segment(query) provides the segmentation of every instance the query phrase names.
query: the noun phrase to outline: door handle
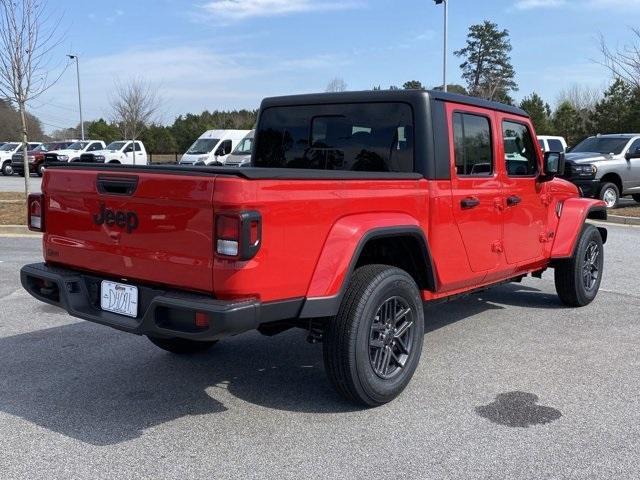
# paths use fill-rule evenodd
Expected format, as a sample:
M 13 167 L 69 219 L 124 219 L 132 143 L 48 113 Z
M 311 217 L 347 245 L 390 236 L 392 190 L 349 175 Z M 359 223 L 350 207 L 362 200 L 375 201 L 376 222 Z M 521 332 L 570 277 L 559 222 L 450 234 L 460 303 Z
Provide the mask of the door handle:
M 507 206 L 513 206 L 518 205 L 522 201 L 520 197 L 515 195 L 511 196 L 510 195 L 507 199 Z
M 471 209 L 476 207 L 480 204 L 480 200 L 476 197 L 467 197 L 460 201 L 462 209 Z

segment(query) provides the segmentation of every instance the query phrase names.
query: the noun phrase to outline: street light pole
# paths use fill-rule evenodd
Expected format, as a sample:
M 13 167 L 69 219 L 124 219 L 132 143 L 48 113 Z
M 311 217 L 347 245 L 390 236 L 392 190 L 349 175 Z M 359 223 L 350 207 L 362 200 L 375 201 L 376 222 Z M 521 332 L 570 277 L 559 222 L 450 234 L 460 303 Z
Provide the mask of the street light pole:
M 443 51 L 443 91 L 447 93 L 447 53 L 448 45 L 447 47 L 448 39 L 448 0 L 434 0 L 436 5 L 444 4 L 444 28 Z
M 70 59 L 75 60 L 76 64 L 77 76 L 78 98 L 81 133 L 81 140 L 84 141 L 85 139 L 84 126 L 82 113 L 81 92 L 80 80 L 79 67 L 79 59 L 77 55 L 67 55 Z

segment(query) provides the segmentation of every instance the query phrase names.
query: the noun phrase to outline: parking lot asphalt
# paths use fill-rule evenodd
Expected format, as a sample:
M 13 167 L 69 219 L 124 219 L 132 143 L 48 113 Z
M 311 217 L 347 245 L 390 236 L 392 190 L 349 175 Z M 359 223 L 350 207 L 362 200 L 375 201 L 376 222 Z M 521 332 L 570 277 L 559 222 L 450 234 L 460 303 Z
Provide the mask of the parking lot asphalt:
M 0 192 L 24 192 L 24 177 L 17 175 L 13 175 L 9 176 L 0 176 Z M 40 191 L 41 182 L 41 178 L 33 174 L 30 178 L 30 187 L 33 192 L 36 192 Z
M 208 353 L 190 357 L 175 357 L 154 347 L 146 339 L 71 318 L 61 310 L 37 302 L 19 288 L 19 266 L 41 259 L 39 238 L 0 238 L 0 470 L 3 478 L 178 478 L 314 478 L 603 479 L 636 479 L 640 477 L 640 283 L 636 280 L 640 269 L 640 228 L 609 226 L 605 277 L 596 302 L 582 309 L 562 308 L 555 294 L 552 274 L 427 308 L 422 362 L 408 388 L 396 401 L 376 409 L 362 410 L 344 402 L 331 388 L 324 374 L 320 345 L 307 345 L 303 331 L 292 331 L 269 339 L 254 332 L 223 341 Z

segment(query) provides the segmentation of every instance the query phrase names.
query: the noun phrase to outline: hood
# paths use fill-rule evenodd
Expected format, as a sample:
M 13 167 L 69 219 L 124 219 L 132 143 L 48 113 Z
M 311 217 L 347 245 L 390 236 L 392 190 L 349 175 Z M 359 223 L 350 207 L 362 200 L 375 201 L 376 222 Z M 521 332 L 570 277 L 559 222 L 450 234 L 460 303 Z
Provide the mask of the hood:
M 83 153 L 85 153 L 80 150 L 79 150 L 59 149 L 61 150 L 54 150 L 46 153 L 48 153 L 60 155 L 65 155 L 70 156 L 75 155 L 79 155 Z
M 578 164 L 586 164 L 595 162 L 604 161 L 609 159 L 609 155 L 605 155 L 595 152 L 580 152 L 578 153 L 569 153 L 565 154 L 565 158 L 567 162 Z
M 242 163 L 246 161 L 250 161 L 251 157 L 251 154 L 231 154 L 226 158 L 226 163 Z
M 120 151 L 118 150 L 94 150 L 96 151 L 88 152 L 82 152 L 84 153 L 96 155 L 107 155 L 116 153 L 120 153 Z
M 49 152 L 37 151 L 30 150 L 28 151 L 27 152 L 27 157 L 34 156 L 43 155 Z M 21 158 L 23 157 L 23 152 L 24 151 L 20 150 L 13 154 L 13 156 Z

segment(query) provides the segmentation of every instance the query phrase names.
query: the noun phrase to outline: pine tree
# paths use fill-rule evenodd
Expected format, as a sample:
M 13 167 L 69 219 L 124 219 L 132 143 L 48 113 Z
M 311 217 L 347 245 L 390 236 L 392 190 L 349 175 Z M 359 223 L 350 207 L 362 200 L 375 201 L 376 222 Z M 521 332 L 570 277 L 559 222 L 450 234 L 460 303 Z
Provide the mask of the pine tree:
M 453 53 L 457 56 L 462 57 L 465 61 L 459 66 L 462 70 L 462 76 L 467 83 L 469 94 L 491 100 L 496 100 L 508 103 L 512 103 L 510 92 L 517 91 L 517 85 L 514 79 L 515 74 L 509 54 L 512 48 L 510 43 L 508 30 L 498 30 L 498 25 L 487 20 L 483 23 L 470 26 L 465 47 Z
M 526 111 L 529 115 L 537 133 L 542 135 L 550 133 L 550 124 L 551 109 L 549 104 L 545 103 L 541 97 L 537 93 L 533 92 L 530 96 L 524 98 L 520 104 L 520 108 Z

